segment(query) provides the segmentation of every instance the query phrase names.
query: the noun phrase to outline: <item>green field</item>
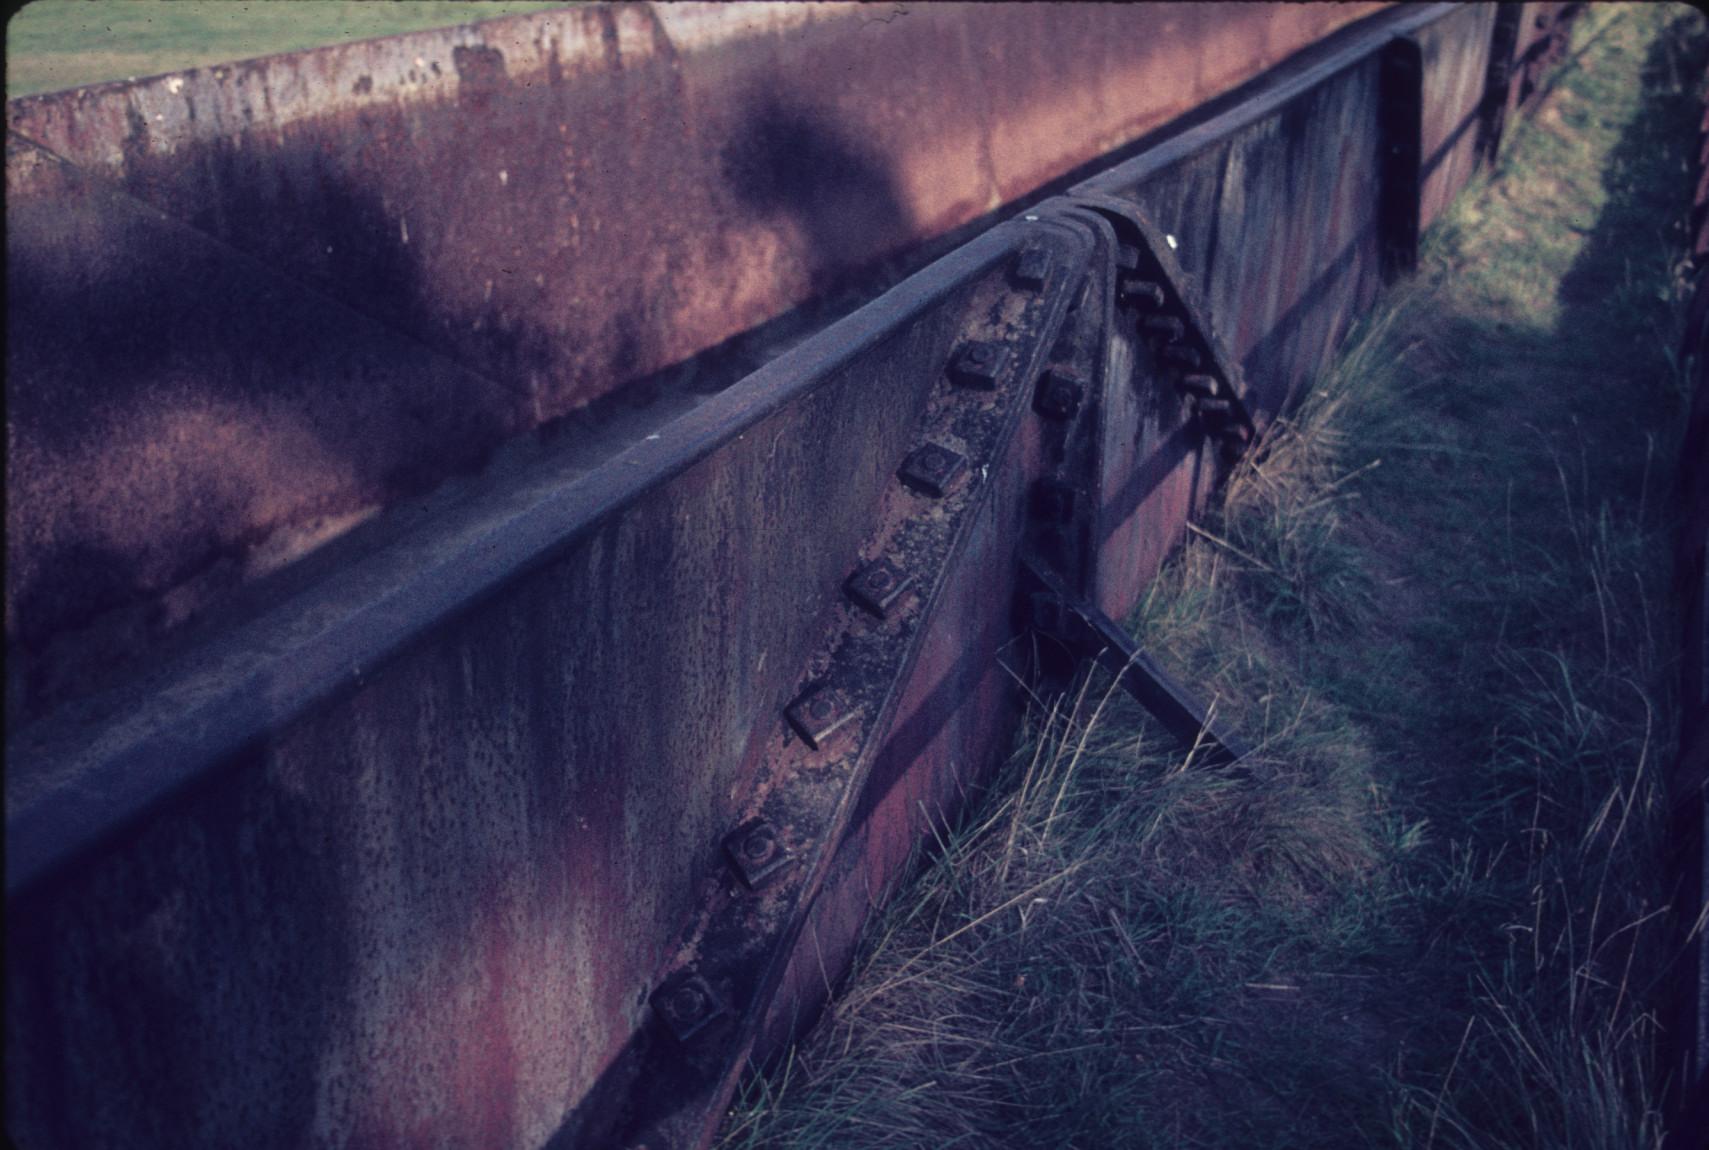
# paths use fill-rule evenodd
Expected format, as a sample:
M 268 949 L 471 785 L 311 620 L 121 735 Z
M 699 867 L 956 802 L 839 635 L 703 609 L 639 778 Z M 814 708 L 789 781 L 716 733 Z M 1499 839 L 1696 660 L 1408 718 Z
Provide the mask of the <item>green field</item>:
M 483 20 L 565 6 L 562 2 L 517 2 L 510 0 L 141 0 L 34 0 L 12 16 L 6 30 L 7 97 L 138 77 L 325 45 Z

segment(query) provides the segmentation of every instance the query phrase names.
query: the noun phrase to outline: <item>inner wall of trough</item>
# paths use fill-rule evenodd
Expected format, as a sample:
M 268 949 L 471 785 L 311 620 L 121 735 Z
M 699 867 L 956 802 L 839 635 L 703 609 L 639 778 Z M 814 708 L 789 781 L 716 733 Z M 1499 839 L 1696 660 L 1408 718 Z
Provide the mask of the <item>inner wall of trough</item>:
M 78 694 L 232 594 L 402 498 L 480 465 L 498 445 L 834 290 L 878 261 L 984 213 L 1200 104 L 1378 6 L 950 5 L 911 9 L 907 20 L 875 21 L 864 6 L 588 6 L 8 102 L 8 413 L 7 718 L 25 721 Z

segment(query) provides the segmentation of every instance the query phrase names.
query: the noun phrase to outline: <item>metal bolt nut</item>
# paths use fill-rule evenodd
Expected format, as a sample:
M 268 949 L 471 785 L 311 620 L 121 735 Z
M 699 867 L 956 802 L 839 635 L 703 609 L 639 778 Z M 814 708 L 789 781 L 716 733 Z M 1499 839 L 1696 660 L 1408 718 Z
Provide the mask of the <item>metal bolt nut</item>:
M 1159 309 L 1165 305 L 1167 296 L 1162 285 L 1153 281 L 1134 279 L 1124 279 L 1119 286 L 1118 293 L 1122 301 L 1131 305 Z
M 1179 387 L 1181 391 L 1197 396 L 1215 396 L 1220 390 L 1218 382 L 1215 377 L 1204 374 L 1186 374 L 1179 380 Z
M 667 979 L 650 997 L 652 1008 L 679 1042 L 687 1042 L 725 1012 L 725 1006 L 705 980 L 693 971 L 682 971 Z
M 1071 419 L 1078 411 L 1085 389 L 1084 381 L 1069 373 L 1052 369 L 1041 378 L 1035 402 L 1035 409 L 1047 418 L 1061 420 Z
M 833 736 L 853 730 L 853 722 L 858 716 L 858 710 L 849 705 L 841 691 L 831 687 L 817 687 L 805 692 L 786 708 L 785 717 L 791 726 L 814 751 L 823 750 L 831 741 Z
M 898 473 L 900 479 L 906 486 L 921 493 L 936 497 L 945 495 L 966 464 L 966 457 L 948 448 L 928 443 L 913 451 L 905 460 Z
M 1142 330 L 1155 337 L 1160 337 L 1170 342 L 1180 341 L 1185 335 L 1185 325 L 1178 317 L 1163 315 L 1153 315 L 1145 318 L 1141 324 Z
M 949 375 L 952 381 L 960 386 L 984 390 L 994 390 L 1010 355 L 1009 349 L 1000 343 L 985 341 L 972 341 L 963 345 L 953 358 L 949 366 Z
M 1161 356 L 1165 361 L 1191 369 L 1198 369 L 1201 365 L 1201 356 L 1197 350 L 1189 346 L 1178 344 L 1169 344 L 1162 349 Z
M 1041 245 L 1030 245 L 1022 250 L 1017 256 L 1012 267 L 1012 278 L 1017 287 L 1030 290 L 1039 290 L 1043 288 L 1049 273 L 1052 262 L 1050 250 Z
M 738 877 L 748 889 L 756 889 L 770 876 L 781 870 L 792 861 L 792 854 L 785 848 L 773 826 L 763 818 L 754 818 L 744 823 L 724 838 L 723 849 Z
M 855 603 L 880 619 L 886 618 L 891 609 L 912 585 L 912 576 L 886 560 L 880 559 L 857 570 L 845 584 L 845 591 Z

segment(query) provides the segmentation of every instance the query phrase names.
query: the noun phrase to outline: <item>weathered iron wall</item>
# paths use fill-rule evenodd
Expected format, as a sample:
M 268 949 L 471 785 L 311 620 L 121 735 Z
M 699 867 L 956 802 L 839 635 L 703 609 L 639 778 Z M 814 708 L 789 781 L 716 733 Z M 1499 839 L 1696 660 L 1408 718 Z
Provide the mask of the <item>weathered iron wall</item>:
M 53 705 L 94 670 L 141 651 L 251 578 L 395 500 L 479 463 L 499 442 L 697 354 L 817 296 L 877 261 L 974 218 L 1227 90 L 1378 5 L 930 5 L 891 10 L 864 5 L 635 5 L 580 7 L 8 102 L 8 482 L 8 714 L 15 722 Z M 284 331 L 348 327 L 356 340 L 415 341 L 425 383 L 355 363 L 276 354 Z M 324 294 L 356 313 L 330 324 Z M 44 153 L 83 173 L 49 174 Z M 129 207 L 90 180 L 135 197 Z
M 335 703 L 288 724 L 85 861 L 75 862 L 8 908 L 8 1121 L 24 1145 L 79 1145 L 122 1130 L 129 1145 L 540 1145 L 640 1023 L 649 977 L 690 908 L 691 877 L 711 866 L 740 788 L 736 774 L 758 716 L 778 715 L 896 465 L 927 387 L 948 354 L 950 311 L 924 305 L 965 290 L 1007 248 L 996 234 L 963 250 L 928 284 L 898 293 L 704 406 L 579 484 L 540 480 L 400 558 L 349 571 L 180 669 L 143 710 L 101 730 L 77 723 L 39 731 L 12 755 L 56 772 L 8 779 L 9 879 L 27 880 L 91 823 L 121 820 L 128 789 L 226 737 L 220 726 L 293 707 L 294 678 L 339 671 L 347 686 Z M 480 599 L 480 578 L 544 562 L 485 605 L 427 631 L 388 663 L 388 613 L 430 599 Z M 254 683 L 233 683 L 229 665 L 265 667 Z M 342 633 L 315 632 L 327 613 L 341 615 Z M 645 491 L 615 500 L 613 482 Z
M 1130 314 L 1113 307 L 1120 236 L 1085 206 L 1107 194 L 1173 237 L 1261 415 L 1277 412 L 1376 294 L 1396 169 L 1382 161 L 1396 121 L 1381 114 L 1391 46 L 1458 14 L 1447 6 L 1385 15 L 1282 70 L 1238 108 L 1180 134 L 1038 214 L 989 232 L 741 383 L 601 454 L 571 437 L 514 479 L 492 484 L 311 579 L 301 563 L 258 585 L 291 591 L 235 626 L 186 643 L 179 659 L 13 734 L 8 744 L 7 1123 L 22 1145 L 232 1145 L 535 1145 L 590 1139 L 655 1034 L 645 996 L 725 867 L 719 839 L 751 811 L 784 704 L 847 638 L 839 586 L 898 508 L 932 516 L 899 496 L 893 474 L 925 427 L 956 436 L 961 416 L 938 407 L 951 347 L 1014 295 L 1012 258 L 1039 242 L 1090 284 L 1074 312 L 1097 331 L 1093 471 L 1099 599 L 1123 611 L 1207 491 L 1216 468 Z M 1020 629 L 1011 611 L 1015 556 L 1035 480 L 1067 450 L 1032 412 L 977 471 L 980 499 L 945 560 L 911 658 L 833 839 L 816 844 L 824 882 L 796 949 L 786 947 L 766 1039 L 775 1043 L 823 989 L 926 821 L 946 817 L 1000 748 L 1014 688 L 994 657 Z M 278 342 L 295 342 L 300 308 L 328 356 L 406 365 L 480 397 L 455 348 L 391 350 L 396 324 L 311 288 L 258 275 L 256 314 L 285 299 Z M 87 209 L 170 246 L 184 225 L 132 203 L 109 211 L 88 178 L 34 155 Z M 1006 388 L 1031 388 L 1021 365 L 1056 347 L 1066 286 L 1050 280 Z M 1079 247 L 1053 238 L 1072 215 Z
M 1422 71 L 1419 226 L 1422 230 L 1434 222 L 1470 178 L 1477 165 L 1496 9 L 1494 4 L 1468 5 L 1452 16 L 1435 22 L 1411 35 L 1420 48 Z

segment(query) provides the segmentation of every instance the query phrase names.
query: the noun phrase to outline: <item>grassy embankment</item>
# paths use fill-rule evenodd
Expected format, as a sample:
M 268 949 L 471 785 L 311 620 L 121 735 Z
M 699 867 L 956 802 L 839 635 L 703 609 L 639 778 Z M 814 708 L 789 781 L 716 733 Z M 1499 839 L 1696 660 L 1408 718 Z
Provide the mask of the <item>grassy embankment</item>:
M 439 27 L 564 6 L 563 2 L 531 2 L 527 0 L 378 0 L 36 0 L 14 13 L 6 28 L 7 97 L 151 75 L 324 45 Z
M 1684 215 L 1706 44 L 1703 18 L 1682 7 L 1591 7 L 1576 34 L 1577 55 L 1536 120 L 1519 130 L 1492 179 L 1472 187 L 1428 240 L 1420 271 L 1354 339 L 1340 364 L 1229 482 L 1226 508 L 1177 554 L 1132 621 L 1143 644 L 1194 683 L 1261 749 L 1245 776 L 1194 768 L 1103 678 L 1037 720 L 992 793 L 879 921 L 828 1019 L 769 1077 L 753 1081 L 726 1125 L 725 1147 L 1607 1147 L 1655 1147 L 1657 986 L 1677 943 L 1660 854 L 1663 770 L 1673 742 L 1668 494 L 1686 395 L 1675 363 Z

